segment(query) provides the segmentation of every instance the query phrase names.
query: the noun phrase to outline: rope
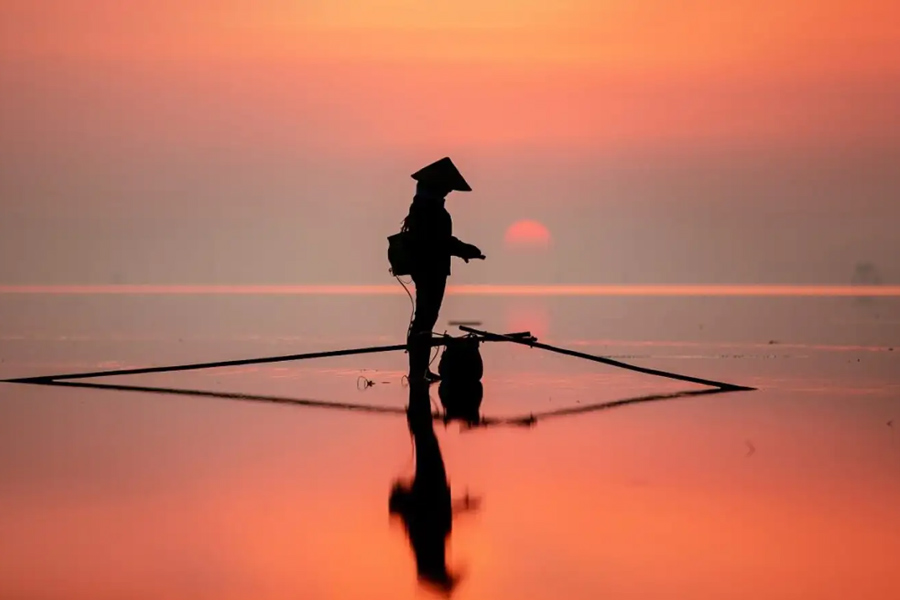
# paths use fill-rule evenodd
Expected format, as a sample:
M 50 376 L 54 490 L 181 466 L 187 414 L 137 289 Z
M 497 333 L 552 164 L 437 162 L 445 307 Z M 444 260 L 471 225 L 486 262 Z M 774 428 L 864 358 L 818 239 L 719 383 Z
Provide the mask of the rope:
M 411 304 L 411 312 L 408 326 L 407 335 L 408 340 L 411 331 L 414 319 L 415 311 L 415 302 L 412 295 L 407 286 L 407 283 L 400 279 L 400 277 L 395 275 L 395 277 L 401 285 L 408 296 L 410 300 Z M 412 284 L 412 281 L 408 282 Z
M 395 275 L 394 276 L 403 288 L 410 300 L 411 304 L 411 312 L 406 337 L 409 339 L 412 329 L 415 316 L 415 301 L 412 294 L 407 286 L 412 280 L 409 282 L 404 282 L 399 276 Z M 441 353 L 439 346 L 435 346 L 435 350 L 431 356 L 428 365 L 429 369 Z M 432 335 L 439 335 L 437 333 L 432 331 Z M 444 336 L 447 333 L 445 329 Z

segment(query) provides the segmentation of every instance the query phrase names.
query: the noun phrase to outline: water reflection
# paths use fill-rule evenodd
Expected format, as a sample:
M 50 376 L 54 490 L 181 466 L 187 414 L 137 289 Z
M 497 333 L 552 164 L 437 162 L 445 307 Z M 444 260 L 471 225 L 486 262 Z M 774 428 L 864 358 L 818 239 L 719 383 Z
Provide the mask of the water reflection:
M 390 492 L 389 505 L 390 514 L 402 520 L 414 556 L 419 581 L 448 595 L 452 593 L 461 577 L 447 565 L 446 551 L 452 528 L 452 521 L 456 514 L 477 509 L 478 503 L 467 495 L 459 500 L 453 501 L 441 450 L 434 430 L 429 391 L 427 384 L 418 383 L 410 386 L 407 419 L 409 430 L 413 438 L 415 450 L 415 473 L 412 481 L 395 481 Z
M 483 398 L 483 386 L 481 381 L 461 382 L 451 382 L 447 380 L 442 380 L 439 387 L 439 397 L 444 410 L 443 417 L 445 422 L 457 421 L 467 427 L 473 427 L 482 423 L 482 417 L 480 411 Z

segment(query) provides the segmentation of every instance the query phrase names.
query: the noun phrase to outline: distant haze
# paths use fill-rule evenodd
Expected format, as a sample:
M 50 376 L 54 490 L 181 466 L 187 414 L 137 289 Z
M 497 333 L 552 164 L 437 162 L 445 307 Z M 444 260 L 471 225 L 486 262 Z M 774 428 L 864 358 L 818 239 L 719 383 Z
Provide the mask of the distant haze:
M 409 0 L 366 2 L 28 0 L 0 0 L 0 284 L 101 283 L 279 284 L 388 283 L 385 237 L 396 231 L 413 194 L 410 172 L 449 154 L 475 189 L 448 199 L 458 235 L 483 249 L 488 261 L 453 265 L 455 283 L 851 283 L 862 265 L 884 283 L 900 283 L 900 51 L 900 7 L 890 1 L 737 0 L 520 2 L 514 12 L 497 0 L 426 3 Z M 524 218 L 540 221 L 552 234 L 547 251 L 505 249 L 503 239 L 509 225 Z

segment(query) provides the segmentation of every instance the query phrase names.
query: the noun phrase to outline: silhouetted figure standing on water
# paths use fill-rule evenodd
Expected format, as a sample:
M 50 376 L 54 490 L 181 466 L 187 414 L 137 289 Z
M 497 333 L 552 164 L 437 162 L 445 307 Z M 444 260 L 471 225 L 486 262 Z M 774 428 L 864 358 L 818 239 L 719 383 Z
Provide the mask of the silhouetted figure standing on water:
M 432 331 L 437 321 L 444 294 L 452 256 L 460 257 L 466 261 L 485 258 L 480 249 L 473 245 L 465 243 L 453 236 L 452 218 L 444 206 L 447 194 L 453 191 L 471 192 L 470 187 L 450 159 L 446 157 L 413 174 L 412 178 L 417 181 L 416 194 L 402 228 L 408 238 L 409 262 L 409 271 L 416 289 L 416 301 L 415 314 L 407 338 L 409 357 L 409 380 L 424 377 L 432 382 L 440 378 L 428 369 Z
M 402 518 L 415 558 L 418 576 L 421 581 L 434 586 L 449 595 L 460 578 L 448 569 L 446 561 L 446 545 L 451 533 L 453 514 L 477 508 L 477 503 L 466 497 L 456 502 L 452 500 L 447 474 L 434 428 L 427 382 L 421 381 L 410 384 L 410 401 L 407 413 L 408 425 L 414 440 L 415 452 L 415 474 L 411 483 L 396 482 L 391 491 L 389 502 L 389 512 Z

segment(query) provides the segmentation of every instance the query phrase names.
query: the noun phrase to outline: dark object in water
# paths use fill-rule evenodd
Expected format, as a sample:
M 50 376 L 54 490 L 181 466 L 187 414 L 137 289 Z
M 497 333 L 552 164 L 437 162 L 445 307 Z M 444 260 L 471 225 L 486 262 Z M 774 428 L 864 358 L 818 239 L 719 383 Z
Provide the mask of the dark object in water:
M 456 420 L 471 424 L 477 424 L 481 421 L 480 408 L 483 398 L 483 384 L 479 381 L 452 381 L 443 380 L 438 389 L 440 400 L 445 412 L 444 420 L 449 421 Z
M 881 274 L 874 264 L 870 262 L 859 262 L 856 266 L 851 281 L 852 285 L 881 285 L 883 281 Z
M 469 335 L 458 338 L 445 337 L 445 348 L 442 354 L 438 369 L 442 381 L 448 381 L 457 384 L 480 382 L 483 375 L 483 361 L 479 351 L 480 340 L 477 336 Z

